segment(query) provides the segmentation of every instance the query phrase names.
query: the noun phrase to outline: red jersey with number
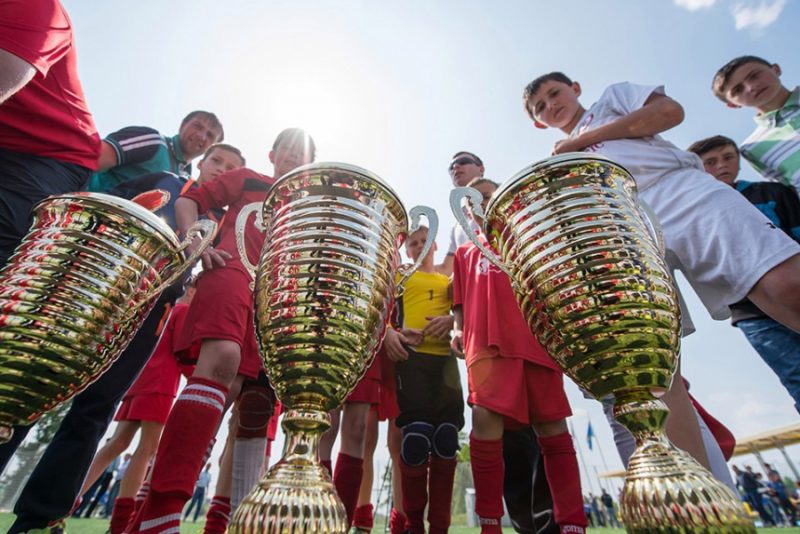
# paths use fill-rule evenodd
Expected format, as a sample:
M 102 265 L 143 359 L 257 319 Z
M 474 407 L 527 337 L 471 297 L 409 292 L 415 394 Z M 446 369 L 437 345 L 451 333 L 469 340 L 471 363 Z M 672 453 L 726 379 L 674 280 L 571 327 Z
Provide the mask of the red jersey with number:
M 51 158 L 64 162 L 77 164 L 95 170 L 100 152 L 101 141 L 88 108 L 78 76 L 72 24 L 64 9 L 57 0 L 0 0 L 0 48 L 18 57 L 33 66 L 37 71 L 32 80 L 0 106 L 0 148 L 18 152 Z
M 153 354 L 137 379 L 125 395 L 126 398 L 147 394 L 161 394 L 175 396 L 178 388 L 181 372 L 186 370 L 186 366 L 181 366 L 175 356 L 175 343 L 178 333 L 182 330 L 189 305 L 182 303 L 176 303 L 169 315 Z
M 239 260 L 235 229 L 237 217 L 244 206 L 253 203 L 262 204 L 275 179 L 247 168 L 240 168 L 225 173 L 210 181 L 183 193 L 182 197 L 190 199 L 197 203 L 200 214 L 205 214 L 210 210 L 228 208 L 221 227 L 218 232 L 216 249 L 225 251 L 231 255 L 231 259 L 226 261 L 226 265 L 247 272 Z M 250 263 L 257 266 L 265 234 L 254 227 L 255 213 L 248 218 L 245 228 L 245 247 Z
M 489 262 L 475 245 L 467 243 L 456 249 L 453 268 L 453 306 L 462 306 L 463 320 L 463 342 L 467 366 L 481 359 L 498 356 L 523 359 L 554 370 L 560 369 L 533 336 L 518 305 L 510 282 L 506 274 Z

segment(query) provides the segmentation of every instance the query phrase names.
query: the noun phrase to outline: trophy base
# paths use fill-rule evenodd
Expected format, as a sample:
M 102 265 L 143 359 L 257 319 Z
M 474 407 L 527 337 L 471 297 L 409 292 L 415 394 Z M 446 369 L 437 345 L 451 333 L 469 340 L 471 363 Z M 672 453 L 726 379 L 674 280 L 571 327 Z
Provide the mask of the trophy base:
M 349 528 L 344 506 L 338 496 L 326 469 L 319 463 L 299 465 L 281 461 L 272 468 L 256 489 L 241 502 L 232 519 L 228 532 L 232 534 L 293 534 L 308 533 L 345 534 Z
M 0 425 L 0 444 L 8 443 L 13 435 L 13 427 L 10 426 Z
M 640 445 L 631 457 L 620 502 L 621 514 L 627 532 L 634 534 L 649 534 L 653 533 L 672 534 L 755 534 L 756 530 L 741 501 L 729 488 L 716 479 L 687 453 L 674 447 L 662 436 L 653 436 Z

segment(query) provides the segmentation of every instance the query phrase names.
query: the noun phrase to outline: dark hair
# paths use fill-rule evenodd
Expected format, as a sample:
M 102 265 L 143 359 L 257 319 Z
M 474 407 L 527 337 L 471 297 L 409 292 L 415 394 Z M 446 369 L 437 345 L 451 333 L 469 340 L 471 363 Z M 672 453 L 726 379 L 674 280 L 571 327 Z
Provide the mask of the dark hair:
M 203 160 L 209 156 L 214 150 L 218 149 L 227 151 L 236 155 L 241 159 L 243 166 L 246 165 L 246 161 L 241 151 L 237 148 L 229 144 L 221 143 L 217 143 L 210 146 L 205 152 L 203 156 Z
M 484 164 L 480 157 L 479 157 L 475 154 L 471 152 L 465 151 L 457 151 L 451 158 L 452 161 L 462 155 L 466 155 L 474 159 L 480 166 L 484 166 Z
M 279 133 L 274 142 L 271 150 L 276 150 L 278 146 L 285 142 L 288 142 L 293 144 L 297 142 L 305 142 L 310 150 L 311 160 L 315 160 L 316 154 L 316 147 L 313 138 L 302 129 L 298 128 L 287 128 Z
M 715 95 L 722 101 L 728 103 L 724 95 L 725 87 L 733 73 L 740 67 L 746 63 L 755 62 L 769 67 L 773 66 L 768 61 L 758 56 L 747 55 L 735 58 L 727 63 L 716 72 L 712 82 L 712 89 Z
M 529 83 L 525 88 L 523 92 L 523 105 L 526 112 L 532 120 L 534 118 L 533 113 L 529 106 L 529 101 L 532 96 L 537 93 L 541 86 L 543 84 L 548 81 L 554 81 L 566 84 L 571 86 L 573 82 L 570 78 L 563 73 L 558 71 L 554 71 L 540 76 Z
M 182 128 L 190 121 L 195 118 L 203 118 L 207 120 L 212 128 L 218 128 L 220 132 L 219 138 L 216 142 L 220 142 L 224 140 L 224 129 L 218 117 L 213 113 L 202 110 L 195 110 L 186 115 L 180 124 L 180 128 Z
M 728 146 L 732 146 L 739 155 L 739 149 L 736 143 L 731 138 L 721 135 L 717 135 L 700 140 L 695 142 L 686 149 L 690 152 L 692 152 L 702 157 L 706 153 L 715 149 Z
M 496 188 L 500 188 L 500 184 L 490 179 L 482 177 L 476 177 L 470 181 L 467 185 L 467 187 L 473 187 L 484 184 L 491 184 Z

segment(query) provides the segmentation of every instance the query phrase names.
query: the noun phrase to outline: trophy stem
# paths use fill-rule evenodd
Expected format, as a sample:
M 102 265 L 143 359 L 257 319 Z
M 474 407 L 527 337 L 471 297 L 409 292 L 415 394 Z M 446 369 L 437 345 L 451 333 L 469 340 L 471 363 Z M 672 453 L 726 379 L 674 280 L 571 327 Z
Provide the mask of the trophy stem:
M 627 533 L 643 534 L 656 532 L 667 534 L 710 534 L 722 532 L 733 534 L 755 534 L 755 528 L 738 496 L 685 452 L 673 446 L 666 437 L 664 430 L 669 410 L 661 400 L 639 396 L 617 398 L 614 410 L 614 418 L 635 436 L 637 447 L 630 459 L 620 502 L 621 514 Z
M 238 507 L 231 522 L 230 534 L 280 534 L 313 532 L 337 534 L 346 532 L 348 524 L 344 507 L 336 492 L 327 469 L 319 462 L 318 449 L 321 436 L 330 426 L 330 419 L 327 413 L 319 410 L 294 409 L 286 411 L 282 424 L 286 437 L 283 456 Z

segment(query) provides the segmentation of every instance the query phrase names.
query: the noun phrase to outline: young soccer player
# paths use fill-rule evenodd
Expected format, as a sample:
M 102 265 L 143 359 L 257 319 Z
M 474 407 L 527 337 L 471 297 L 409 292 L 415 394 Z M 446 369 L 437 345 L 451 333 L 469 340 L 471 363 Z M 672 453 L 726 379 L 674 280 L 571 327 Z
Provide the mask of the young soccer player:
M 198 277 L 195 299 L 187 315 L 186 328 L 179 334 L 178 349 L 185 354 L 197 354 L 197 364 L 192 377 L 178 398 L 168 419 L 153 467 L 150 493 L 129 531 L 149 534 L 172 531 L 179 526 L 181 509 L 192 494 L 195 481 L 203 464 L 207 447 L 216 433 L 224 411 L 236 395 L 244 377 L 256 378 L 262 365 L 256 343 L 253 322 L 253 308 L 250 276 L 238 257 L 235 228 L 237 215 L 246 204 L 263 201 L 275 179 L 244 168 L 227 173 L 212 181 L 185 193 L 176 203 L 176 216 L 180 230 L 184 233 L 202 212 L 228 205 L 228 212 L 219 234 L 219 244 L 206 250 L 201 257 L 205 271 Z M 288 129 L 279 134 L 269 155 L 278 177 L 314 159 L 314 142 L 306 133 L 298 129 Z M 251 229 L 244 237 L 250 263 L 256 262 L 263 243 L 264 235 Z
M 751 182 L 738 179 L 740 168 L 740 154 L 734 140 L 720 135 L 694 142 L 688 149 L 702 159 L 706 171 L 720 181 L 737 190 L 786 234 L 800 243 L 800 200 L 796 191 L 791 186 L 769 182 Z M 796 409 L 800 410 L 800 335 L 770 318 L 749 300 L 745 299 L 731 305 L 732 324 L 741 329 L 752 346 L 776 374 L 795 402 Z
M 506 422 L 519 426 L 532 425 L 536 432 L 543 456 L 548 483 L 553 497 L 555 519 L 563 533 L 584 532 L 588 523 L 585 516 L 576 454 L 565 420 L 571 411 L 563 386 L 562 374 L 533 336 L 517 304 L 508 277 L 489 263 L 471 242 L 458 248 L 454 260 L 453 283 L 453 301 L 456 328 L 452 344 L 454 350 L 465 353 L 468 372 L 469 394 L 468 399 L 472 412 L 473 431 L 470 437 L 470 453 L 476 492 L 476 509 L 483 533 L 501 532 L 503 477 L 503 429 Z M 471 184 L 484 195 L 484 209 L 497 184 L 483 179 Z
M 406 281 L 405 292 L 397 304 L 400 314 L 400 324 L 406 329 L 419 331 L 421 341 L 413 346 L 402 341 L 409 339 L 392 328 L 387 333 L 384 343 L 388 357 L 396 363 L 397 397 L 400 413 L 395 423 L 403 433 L 400 465 L 403 494 L 403 506 L 407 519 L 407 529 L 416 534 L 425 534 L 424 513 L 427 505 L 430 533 L 446 533 L 449 527 L 453 485 L 459 445 L 458 434 L 464 423 L 463 413 L 464 407 L 456 357 L 450 353 L 449 340 L 453 322 L 448 277 L 437 272 L 434 262 L 435 245 L 423 260 L 421 267 Z M 428 235 L 428 228 L 421 227 L 408 237 L 405 245 L 407 256 L 416 262 L 419 258 Z
M 781 67 L 757 56 L 741 56 L 730 61 L 717 71 L 713 79 L 712 88 L 715 95 L 732 108 L 753 107 L 757 113 L 754 118 L 756 129 L 741 145 L 741 153 L 759 173 L 769 180 L 800 188 L 800 87 L 791 90 L 784 86 L 780 79 Z

